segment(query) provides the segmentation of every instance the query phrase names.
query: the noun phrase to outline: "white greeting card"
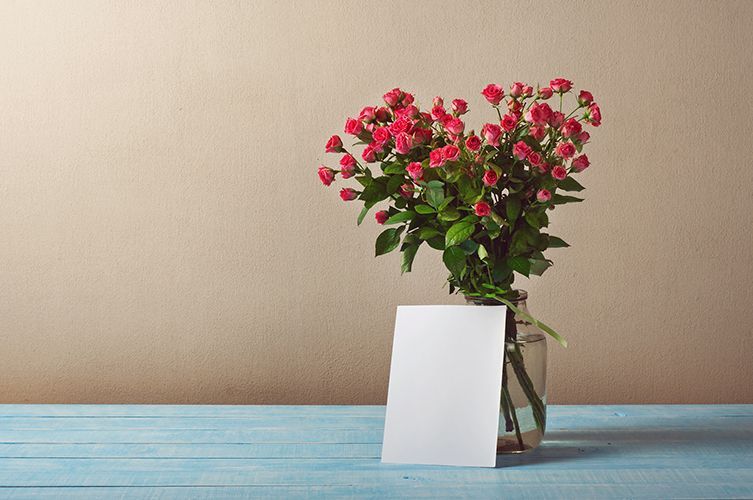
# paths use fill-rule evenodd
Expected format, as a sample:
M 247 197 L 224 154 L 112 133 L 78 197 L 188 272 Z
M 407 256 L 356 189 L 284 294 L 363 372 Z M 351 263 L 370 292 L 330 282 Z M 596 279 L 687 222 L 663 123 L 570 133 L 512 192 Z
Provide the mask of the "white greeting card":
M 503 363 L 506 307 L 448 306 L 399 306 L 397 310 L 382 453 L 382 462 L 399 463 L 495 467 Z

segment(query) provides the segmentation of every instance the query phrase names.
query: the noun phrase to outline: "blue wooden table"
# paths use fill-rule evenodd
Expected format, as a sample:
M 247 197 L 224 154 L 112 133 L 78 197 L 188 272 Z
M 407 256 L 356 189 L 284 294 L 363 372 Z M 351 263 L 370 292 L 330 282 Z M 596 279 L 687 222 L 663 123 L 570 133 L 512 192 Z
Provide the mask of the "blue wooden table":
M 391 465 L 379 463 L 385 407 L 363 406 L 182 406 L 0 405 L 0 498 L 247 498 L 337 497 L 594 498 L 753 498 L 753 405 L 693 406 L 550 406 L 548 435 L 541 449 L 522 456 L 499 456 L 497 469 Z

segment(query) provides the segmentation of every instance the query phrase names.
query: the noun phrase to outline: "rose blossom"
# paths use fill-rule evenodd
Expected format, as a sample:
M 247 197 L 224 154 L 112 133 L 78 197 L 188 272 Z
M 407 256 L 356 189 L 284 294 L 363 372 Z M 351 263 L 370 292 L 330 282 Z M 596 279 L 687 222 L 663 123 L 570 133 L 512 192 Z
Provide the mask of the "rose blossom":
M 567 172 L 565 168 L 561 165 L 556 165 L 552 168 L 551 173 L 552 177 L 560 181 L 566 178 L 567 174 Z
M 408 154 L 413 145 L 413 140 L 411 136 L 404 132 L 399 134 L 396 138 L 395 143 L 395 149 L 398 153 L 403 154 Z
M 541 165 L 543 160 L 541 154 L 537 152 L 533 151 L 534 152 L 529 153 L 527 157 L 528 160 L 530 164 L 537 167 Z
M 522 96 L 529 97 L 533 95 L 533 87 L 529 85 L 528 85 L 524 87 Z
M 534 103 L 525 115 L 525 120 L 531 123 L 538 125 L 542 125 L 546 123 L 551 114 L 551 109 L 545 104 L 540 106 L 538 103 Z
M 432 138 L 432 129 L 416 128 L 413 133 L 413 140 L 415 144 L 426 144 L 430 142 Z
M 389 107 L 394 108 L 399 102 L 401 98 L 402 92 L 399 88 L 396 88 L 384 94 L 383 98 L 385 102 Z
M 373 137 L 374 143 L 381 146 L 385 144 L 391 137 L 390 130 L 386 127 L 378 127 L 374 129 L 373 133 Z
M 524 90 L 525 87 L 523 83 L 519 82 L 515 82 L 511 85 L 510 94 L 511 96 L 516 98 L 521 96 L 523 94 Z
M 396 111 L 399 117 L 414 118 L 419 114 L 419 109 L 413 105 L 409 105 L 404 108 L 400 110 Z
M 576 172 L 581 172 L 590 166 L 590 162 L 587 156 L 584 154 L 574 158 L 572 162 L 572 166 Z
M 556 146 L 555 150 L 555 154 L 560 157 L 566 159 L 573 157 L 576 151 L 575 147 L 572 143 L 568 142 L 563 142 L 565 143 L 560 143 Z
M 343 179 L 347 179 L 353 177 L 353 176 L 355 172 L 355 166 L 353 165 L 350 165 L 346 166 L 342 166 L 340 172 Z
M 529 135 L 537 141 L 541 141 L 546 135 L 546 128 L 541 125 L 535 125 L 529 128 Z
M 586 114 L 586 120 L 590 123 L 595 127 L 600 126 L 601 122 L 601 115 L 599 106 L 595 103 L 589 104 Z
M 377 223 L 381 225 L 382 225 L 387 221 L 389 217 L 389 213 L 385 210 L 382 210 L 375 213 L 375 218 Z
M 536 197 L 538 201 L 543 203 L 548 202 L 551 198 L 551 192 L 545 189 L 540 189 L 537 193 Z
M 482 134 L 486 140 L 489 145 L 495 146 L 499 146 L 499 138 L 502 132 L 501 127 L 495 124 L 490 124 L 488 123 L 483 126 L 482 130 Z
M 376 159 L 376 152 L 374 148 L 370 143 L 368 146 L 366 146 L 362 153 L 362 158 L 365 162 L 370 163 L 374 162 Z
M 522 141 L 518 141 L 513 147 L 513 155 L 517 157 L 519 160 L 523 160 L 533 151 L 526 143 Z
M 337 153 L 342 151 L 343 143 L 338 135 L 333 135 L 327 142 L 325 148 L 325 152 L 330 153 Z
M 430 159 L 429 167 L 434 168 L 440 167 L 444 164 L 445 160 L 443 156 L 442 149 L 435 149 L 431 151 L 429 155 Z
M 552 97 L 553 93 L 552 89 L 548 87 L 544 87 L 539 89 L 538 93 L 540 98 L 544 100 L 548 99 Z
M 464 123 L 458 118 L 451 118 L 444 126 L 447 131 L 452 134 L 457 135 L 461 134 L 464 130 Z
M 474 206 L 475 214 L 480 217 L 487 216 L 491 214 L 491 208 L 488 203 L 482 201 L 475 204 Z
M 543 174 L 544 173 L 546 173 L 551 170 L 552 167 L 553 166 L 547 163 L 543 163 L 542 165 L 538 166 L 539 171 Z
M 582 131 L 582 127 L 580 123 L 575 118 L 570 118 L 563 123 L 561 130 L 563 137 L 570 137 L 578 135 Z
M 405 184 L 401 185 L 398 191 L 402 197 L 409 199 L 413 197 L 413 190 L 410 184 Z
M 461 99 L 454 99 L 452 102 L 452 108 L 455 114 L 460 115 L 465 114 L 468 110 L 468 104 L 465 100 Z
M 442 156 L 445 161 L 453 161 L 459 158 L 460 151 L 458 147 L 453 145 L 447 145 L 442 148 Z
M 384 123 L 388 121 L 390 115 L 388 109 L 384 107 L 379 107 L 376 111 L 375 117 L 376 116 L 377 121 Z
M 484 173 L 483 178 L 483 183 L 487 186 L 492 186 L 496 184 L 499 178 L 497 174 L 494 170 L 488 170 Z
M 561 126 L 564 121 L 565 116 L 562 112 L 557 111 L 555 113 L 554 111 L 549 121 L 549 125 L 556 129 L 557 129 Z
M 438 121 L 444 117 L 447 113 L 444 107 L 440 105 L 439 105 L 432 107 L 431 113 L 431 117 L 436 121 Z
M 509 113 L 503 116 L 500 123 L 503 129 L 508 132 L 512 132 L 516 128 L 517 124 L 517 119 Z
M 522 109 L 523 106 L 521 102 L 513 99 L 511 99 L 508 103 L 508 107 L 509 111 L 519 118 L 521 113 L 520 113 Z
M 438 106 L 442 107 L 444 106 L 444 102 L 442 98 L 440 96 L 436 96 L 433 100 L 433 106 Z
M 481 139 L 477 136 L 474 134 L 475 135 L 471 135 L 466 139 L 465 144 L 468 149 L 472 151 L 477 151 L 480 149 L 481 145 Z
M 342 200 L 345 201 L 351 201 L 357 198 L 358 194 L 358 192 L 351 188 L 342 188 L 339 194 Z
M 423 170 L 422 166 L 420 162 L 411 162 L 406 166 L 406 170 L 410 177 L 415 181 L 421 180 L 423 174 Z
M 330 186 L 334 180 L 335 174 L 333 170 L 323 165 L 318 168 L 318 175 L 321 182 L 326 186 Z
M 590 134 L 585 131 L 583 131 L 578 135 L 577 140 L 582 144 L 583 144 L 587 143 L 590 138 Z
M 406 132 L 411 133 L 413 125 L 406 117 L 401 117 L 388 126 L 390 132 L 393 136 L 397 136 L 400 132 Z
M 402 92 L 402 104 L 403 106 L 407 106 L 411 105 L 414 101 L 414 97 L 413 94 Z
M 502 87 L 498 85 L 494 84 L 488 84 L 481 93 L 487 100 L 489 102 L 494 105 L 498 105 L 504 97 L 504 91 Z
M 358 120 L 352 118 L 348 118 L 344 128 L 344 132 L 351 135 L 357 136 L 363 131 L 363 127 L 362 123 Z
M 346 154 L 340 159 L 339 163 L 342 167 L 351 166 L 355 166 L 357 162 L 355 158 L 350 154 Z
M 589 92 L 585 90 L 581 90 L 579 94 L 577 99 L 579 104 L 583 106 L 589 105 L 593 100 L 593 95 Z
M 565 93 L 569 91 L 572 87 L 572 81 L 562 78 L 557 78 L 550 81 L 550 87 L 554 92 L 561 93 Z
M 362 109 L 359 115 L 359 120 L 366 123 L 370 123 L 376 119 L 376 108 L 372 106 L 367 106 Z

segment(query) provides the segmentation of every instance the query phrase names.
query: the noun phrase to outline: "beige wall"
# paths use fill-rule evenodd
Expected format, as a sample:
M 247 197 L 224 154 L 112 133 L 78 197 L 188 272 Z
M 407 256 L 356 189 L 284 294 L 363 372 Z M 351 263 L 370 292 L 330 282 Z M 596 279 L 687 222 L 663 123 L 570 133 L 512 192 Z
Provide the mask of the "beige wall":
M 328 135 L 341 129 L 344 119 L 397 84 L 415 93 L 424 104 L 437 94 L 468 97 L 476 124 L 493 116 L 478 94 L 485 83 L 567 77 L 596 94 L 606 117 L 588 152 L 594 166 L 582 176 L 587 202 L 555 211 L 552 231 L 569 241 L 573 248 L 551 251 L 556 267 L 530 285 L 532 312 L 564 332 L 572 346 L 565 350 L 551 344 L 550 399 L 560 403 L 637 402 L 753 402 L 753 233 L 752 2 L 395 2 L 340 2 L 1 2 L 0 16 L 0 402 L 359 403 L 384 403 L 395 305 L 410 303 L 460 303 L 442 287 L 445 274 L 438 256 L 422 249 L 411 274 L 400 277 L 398 254 L 373 259 L 373 241 L 380 229 L 370 221 L 356 228 L 357 206 L 342 204 L 334 188 L 324 189 L 315 176 Z

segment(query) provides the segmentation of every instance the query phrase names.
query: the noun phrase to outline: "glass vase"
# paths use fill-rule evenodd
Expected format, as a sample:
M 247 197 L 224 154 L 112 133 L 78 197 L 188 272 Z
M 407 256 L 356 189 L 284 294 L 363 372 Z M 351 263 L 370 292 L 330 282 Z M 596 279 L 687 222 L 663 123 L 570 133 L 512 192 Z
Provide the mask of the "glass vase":
M 505 346 L 506 352 L 502 378 L 502 388 L 500 396 L 500 413 L 497 452 L 501 454 L 508 453 L 521 453 L 532 450 L 540 444 L 543 438 L 546 426 L 546 366 L 547 350 L 545 333 L 509 309 L 507 314 Z M 530 315 L 526 304 L 527 292 L 519 290 L 515 299 L 508 299 L 519 309 Z M 466 301 L 474 305 L 489 306 L 504 305 L 493 299 L 466 297 Z

